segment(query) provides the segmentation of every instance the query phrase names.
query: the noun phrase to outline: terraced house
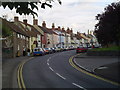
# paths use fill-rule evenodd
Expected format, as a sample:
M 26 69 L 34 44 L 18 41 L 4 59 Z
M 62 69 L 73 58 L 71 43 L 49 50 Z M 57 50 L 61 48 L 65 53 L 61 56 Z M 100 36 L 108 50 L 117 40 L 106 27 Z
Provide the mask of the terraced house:
M 26 19 L 23 20 L 23 22 L 18 20 L 20 19 L 18 17 L 14 17 L 14 24 L 15 24 L 25 32 L 27 33 L 28 36 L 29 34 L 29 40 L 28 38 L 29 42 L 29 45 L 28 43 L 27 48 L 25 48 L 26 51 L 29 47 L 30 51 L 31 53 L 36 46 L 37 48 L 38 43 L 37 42 L 37 34 L 39 34 L 39 33 L 32 25 L 28 24 Z
M 89 33 L 88 34 L 82 33 L 77 32 L 77 34 L 74 34 L 72 29 L 67 28 L 67 30 L 64 29 L 64 26 L 62 29 L 59 25 L 56 29 L 54 23 L 52 24 L 52 28 L 50 28 L 46 27 L 46 23 L 47 22 L 43 21 L 42 26 L 38 25 L 38 19 L 33 18 L 33 25 L 27 23 L 27 19 L 24 19 L 22 23 L 22 21 L 19 21 L 19 17 L 15 16 L 17 17 L 14 17 L 14 22 L 8 22 L 7 20 L 0 18 L 2 21 L 2 29 L 3 33 L 2 40 L 3 48 L 2 46 L 3 52 L 3 57 L 12 57 L 21 56 L 23 55 L 23 51 L 27 51 L 28 48 L 32 54 L 33 49 L 37 47 L 46 48 L 58 47 L 62 48 L 71 47 L 77 48 L 75 47 L 81 46 L 88 47 L 94 45 L 98 45 L 98 42 L 96 38 L 93 34 Z
M 3 58 L 9 58 L 18 56 L 23 55 L 23 50 L 24 48 L 28 48 L 29 39 L 29 35 L 22 29 L 12 22 L 8 22 L 7 20 L 0 18 L 2 22 L 2 38 L 3 36 L 4 40 L 2 40 L 2 50 Z
M 56 42 L 53 42 L 57 39 L 54 39 L 58 36 L 56 36 L 57 34 L 52 31 L 53 30 L 46 27 L 46 22 L 44 20 L 41 27 L 40 25 L 39 27 L 44 33 L 44 35 L 42 39 L 43 47 L 46 48 L 51 48 L 55 46 Z

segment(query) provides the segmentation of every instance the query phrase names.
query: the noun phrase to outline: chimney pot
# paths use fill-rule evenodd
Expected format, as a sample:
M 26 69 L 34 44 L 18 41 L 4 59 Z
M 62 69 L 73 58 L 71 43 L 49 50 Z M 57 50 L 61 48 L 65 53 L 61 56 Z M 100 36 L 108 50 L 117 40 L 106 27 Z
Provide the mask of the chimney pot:
M 15 22 L 19 21 L 19 17 L 15 16 L 14 19 Z
M 33 25 L 38 25 L 38 19 L 33 19 Z
M 45 21 L 43 21 L 42 26 L 45 27 L 46 27 L 46 25 Z
M 56 28 L 55 27 L 54 23 L 52 23 L 52 29 Z
M 23 23 L 27 25 L 27 19 L 25 19 L 24 18 Z
M 58 28 L 59 32 L 61 30 L 59 25 Z

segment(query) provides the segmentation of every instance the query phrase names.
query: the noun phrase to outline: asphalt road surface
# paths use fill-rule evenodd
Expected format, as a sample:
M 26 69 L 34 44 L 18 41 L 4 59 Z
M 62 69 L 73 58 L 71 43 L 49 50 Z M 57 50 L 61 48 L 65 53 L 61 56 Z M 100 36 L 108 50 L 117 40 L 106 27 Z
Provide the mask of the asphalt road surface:
M 75 53 L 75 50 L 74 50 L 72 51 L 68 51 L 56 53 L 43 56 L 39 56 L 32 59 L 25 63 L 23 69 L 23 77 L 26 88 L 79 88 L 83 89 L 98 88 L 118 88 L 118 86 L 113 85 L 107 82 L 97 79 L 79 71 L 72 67 L 69 62 L 69 58 L 77 53 Z

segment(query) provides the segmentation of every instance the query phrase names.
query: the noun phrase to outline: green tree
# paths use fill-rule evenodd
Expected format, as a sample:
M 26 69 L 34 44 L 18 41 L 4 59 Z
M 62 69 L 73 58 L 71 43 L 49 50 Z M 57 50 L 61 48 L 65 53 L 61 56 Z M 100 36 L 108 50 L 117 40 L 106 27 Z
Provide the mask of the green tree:
M 39 9 L 37 5 L 38 5 L 38 3 L 42 4 L 41 5 L 41 8 L 44 8 L 45 10 L 45 6 L 47 6 L 51 8 L 53 6 L 49 3 L 53 2 L 53 0 L 46 0 L 46 1 L 42 3 L 42 2 L 43 1 L 39 0 L 39 2 L 34 2 L 30 2 L 30 0 L 27 1 L 29 2 L 13 2 L 16 0 L 9 0 L 12 2 L 5 2 L 0 0 L 0 2 L 2 2 L 1 6 L 2 5 L 5 9 L 7 5 L 11 10 L 14 8 L 16 9 L 16 13 L 19 13 L 21 16 L 22 14 L 27 15 L 32 14 L 34 16 L 38 14 L 32 10 L 35 9 L 39 10 L 37 9 Z M 62 1 L 58 0 L 59 4 L 61 4 L 61 2 Z M 31 0 L 31 1 L 32 1 L 33 0 Z M 29 6 L 30 6 L 30 7 L 29 8 Z
M 116 3 L 112 3 L 105 8 L 103 13 L 101 14 L 99 14 L 96 16 L 96 20 L 98 20 L 98 22 L 95 26 L 95 30 L 96 36 L 98 39 L 99 43 L 104 44 L 102 45 L 106 45 L 116 43 L 114 44 L 119 45 L 120 43 L 120 2 L 114 2 Z

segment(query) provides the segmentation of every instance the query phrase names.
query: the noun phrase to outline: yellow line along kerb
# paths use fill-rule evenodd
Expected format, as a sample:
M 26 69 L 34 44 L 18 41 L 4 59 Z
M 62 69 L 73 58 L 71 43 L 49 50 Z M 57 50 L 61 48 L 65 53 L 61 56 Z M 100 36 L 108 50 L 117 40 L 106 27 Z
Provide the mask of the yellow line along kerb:
M 23 70 L 22 72 L 24 64 L 31 59 L 35 57 L 32 57 L 30 58 L 27 60 L 26 60 L 19 64 L 17 72 L 17 78 L 18 86 L 21 90 L 22 87 L 24 90 L 26 90 L 26 87 L 24 82 L 23 75 L 22 76 Z
M 73 61 L 74 57 L 79 55 L 81 54 L 76 54 L 78 55 L 75 55 L 71 57 L 70 56 L 69 62 L 71 66 L 72 66 L 79 71 L 93 77 L 104 81 L 110 83 L 114 85 L 120 86 L 120 84 L 116 82 L 103 78 L 94 74 L 88 72 L 82 69 L 75 65 Z

